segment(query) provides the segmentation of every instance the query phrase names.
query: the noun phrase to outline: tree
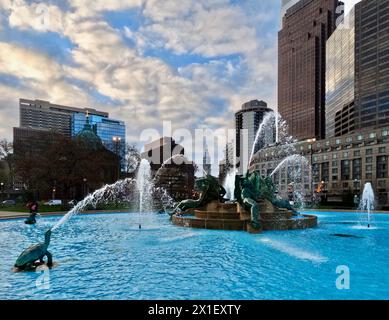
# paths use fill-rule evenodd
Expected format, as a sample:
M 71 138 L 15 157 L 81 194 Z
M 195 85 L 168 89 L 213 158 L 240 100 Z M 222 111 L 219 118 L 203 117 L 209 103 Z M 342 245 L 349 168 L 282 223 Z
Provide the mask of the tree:
M 5 181 L 10 184 L 12 184 L 14 180 L 15 167 L 14 163 L 13 148 L 13 144 L 5 139 L 1 139 L 3 140 L 0 140 L 0 160 L 2 160 L 4 164 L 6 164 L 2 171 L 4 176 Z
M 131 145 L 127 143 L 125 149 L 125 167 L 126 173 L 132 173 L 136 171 L 138 167 L 141 160 L 141 156 L 139 151 L 135 145 Z
M 116 155 L 103 147 L 96 149 L 91 148 L 82 141 L 69 139 L 68 137 L 54 134 L 46 138 L 46 142 L 43 148 L 39 141 L 35 141 L 31 140 L 28 144 L 22 146 L 18 146 L 17 161 L 17 171 L 22 180 L 28 185 L 28 189 L 33 192 L 37 198 L 49 197 L 54 196 L 63 200 L 65 207 L 70 199 L 82 199 L 87 191 L 92 191 L 103 186 L 104 184 L 114 182 L 116 177 L 119 163 Z

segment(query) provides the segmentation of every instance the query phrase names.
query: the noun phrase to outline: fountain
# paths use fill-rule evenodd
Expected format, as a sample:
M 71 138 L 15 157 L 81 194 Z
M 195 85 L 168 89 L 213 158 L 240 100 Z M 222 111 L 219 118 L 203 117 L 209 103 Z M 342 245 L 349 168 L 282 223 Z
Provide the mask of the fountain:
M 362 196 L 362 199 L 360 200 L 359 209 L 362 212 L 367 211 L 367 227 L 370 228 L 371 226 L 371 213 L 374 209 L 375 198 L 374 191 L 372 187 L 371 183 L 366 183 L 364 189 Z
M 179 165 L 186 162 L 187 160 L 187 159 L 184 155 L 180 154 L 176 154 L 164 161 L 161 166 L 157 171 L 154 177 L 154 183 L 160 175 L 161 171 L 167 166 L 165 165 L 171 164 L 172 159 L 174 162 L 175 160 L 176 159 L 180 158 L 182 159 L 182 163 L 179 163 L 173 162 L 177 165 Z
M 294 145 L 294 141 L 293 137 L 288 134 L 288 127 L 285 121 L 278 112 L 272 111 L 265 114 L 263 120 L 258 129 L 251 152 L 248 164 L 250 165 L 253 159 L 255 152 L 255 150 L 259 142 L 262 142 L 262 147 L 274 144 L 278 145 L 281 148 L 288 153 L 291 153 L 295 151 Z
M 311 228 L 317 226 L 317 217 L 312 215 L 305 215 L 298 213 L 288 200 L 284 200 L 279 196 L 273 181 L 273 175 L 286 165 L 297 168 L 292 182 L 302 182 L 303 173 L 302 168 L 310 166 L 308 160 L 299 154 L 293 154 L 283 159 L 270 175 L 264 178 L 256 171 L 251 173 L 247 172 L 245 176 L 236 176 L 234 170 L 228 172 L 223 187 L 215 183 L 216 178 L 207 175 L 203 178 L 197 180 L 196 185 L 201 193 L 199 200 L 188 200 L 181 202 L 171 214 L 173 223 L 180 226 L 210 229 L 239 230 L 245 230 L 251 233 L 258 233 L 264 230 L 285 230 Z M 265 116 L 259 128 L 252 148 L 248 168 L 251 165 L 257 145 L 267 146 L 275 143 L 282 153 L 289 154 L 295 152 L 294 139 L 288 133 L 286 123 L 277 112 L 269 112 Z M 295 198 L 304 205 L 302 190 L 294 190 Z M 236 199 L 236 203 L 224 203 L 224 193 L 231 201 Z M 220 190 L 225 190 L 223 194 Z
M 143 159 L 140 164 L 137 176 L 136 182 L 137 188 L 139 195 L 139 229 L 141 229 L 141 216 L 144 211 L 153 207 L 152 201 L 152 197 L 153 183 L 151 177 L 151 169 L 150 164 L 147 160 Z
M 236 176 L 234 193 L 237 203 L 224 203 L 224 196 L 226 192 L 222 186 L 218 184 L 217 179 L 211 176 L 207 176 L 196 180 L 196 187 L 201 193 L 199 200 L 186 200 L 180 203 L 171 214 L 173 224 L 180 226 L 187 227 L 207 229 L 234 230 L 246 231 L 250 233 L 259 233 L 263 230 L 287 230 L 311 228 L 317 226 L 317 217 L 310 215 L 300 215 L 289 203 L 289 201 L 281 199 L 275 195 L 275 186 L 272 181 L 271 177 L 262 178 L 256 171 L 243 177 Z
M 224 182 L 223 187 L 225 188 L 226 192 L 226 198 L 230 200 L 232 203 L 235 199 L 236 201 L 234 192 L 235 190 L 235 182 L 236 170 L 230 170 L 227 175 Z

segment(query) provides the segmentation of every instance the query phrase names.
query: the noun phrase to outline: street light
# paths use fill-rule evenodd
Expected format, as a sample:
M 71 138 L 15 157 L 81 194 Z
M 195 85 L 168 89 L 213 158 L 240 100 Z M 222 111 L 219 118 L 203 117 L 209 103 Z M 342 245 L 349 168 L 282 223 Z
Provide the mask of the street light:
M 0 183 L 1 189 L 1 199 L 3 199 L 3 195 L 4 183 L 2 182 Z
M 83 196 L 85 199 L 87 192 L 87 178 L 83 178 Z

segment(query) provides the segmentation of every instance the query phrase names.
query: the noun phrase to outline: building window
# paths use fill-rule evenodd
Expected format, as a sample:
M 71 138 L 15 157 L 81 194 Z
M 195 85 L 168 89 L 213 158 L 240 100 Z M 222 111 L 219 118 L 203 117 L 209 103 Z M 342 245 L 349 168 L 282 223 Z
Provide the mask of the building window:
M 378 183 L 378 187 L 381 188 L 385 188 L 386 186 L 385 180 L 379 180 Z
M 386 147 L 380 147 L 379 149 L 379 153 L 386 153 Z
M 337 167 L 338 165 L 338 161 L 332 161 L 332 165 L 333 167 Z
M 371 172 L 372 170 L 372 165 L 366 165 L 366 170 L 367 172 Z
M 326 163 L 322 163 L 322 165 L 321 170 L 322 168 L 321 176 L 321 180 L 325 181 L 329 181 L 329 162 L 324 162 Z
M 345 160 L 341 161 L 341 180 L 350 180 L 350 173 L 351 175 L 350 161 L 348 160 Z
M 314 164 L 312 167 L 312 169 L 313 181 L 317 182 L 320 181 L 320 173 L 319 164 Z
M 376 133 L 370 133 L 369 136 L 370 139 L 372 139 L 376 138 Z
M 347 158 L 345 159 L 349 158 L 349 152 L 344 152 L 343 154 L 343 158 Z
M 337 153 L 334 153 L 332 158 L 335 159 L 339 158 L 338 157 Z
M 348 137 L 346 140 L 346 143 L 351 143 L 353 141 L 352 137 Z
M 358 151 L 354 151 L 354 156 L 357 157 L 361 155 L 361 154 L 360 150 L 356 150 Z
M 339 145 L 341 144 L 341 139 L 336 139 L 336 144 Z
M 371 180 L 372 178 L 372 174 L 370 173 L 366 173 L 366 179 Z
M 377 178 L 387 178 L 388 174 L 388 167 L 387 163 L 388 161 L 388 157 L 386 156 L 378 156 L 377 159 Z
M 362 176 L 362 159 L 354 159 L 353 162 L 353 179 L 356 180 L 361 180 Z
M 366 159 L 366 163 L 370 163 L 368 164 L 373 163 L 373 157 L 367 157 Z
M 363 135 L 358 135 L 357 138 L 358 141 L 362 141 L 364 139 Z
M 383 130 L 382 132 L 382 136 L 387 137 L 385 136 L 389 136 L 389 130 Z
M 373 153 L 373 149 L 367 149 L 366 151 L 366 155 L 372 155 Z

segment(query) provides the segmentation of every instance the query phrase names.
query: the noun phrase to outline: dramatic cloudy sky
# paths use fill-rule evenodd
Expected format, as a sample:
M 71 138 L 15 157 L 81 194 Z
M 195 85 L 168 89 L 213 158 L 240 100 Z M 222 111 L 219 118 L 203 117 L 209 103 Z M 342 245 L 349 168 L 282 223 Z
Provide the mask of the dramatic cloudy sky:
M 43 99 L 56 103 L 74 106 L 90 106 L 110 112 L 112 117 L 125 120 L 127 124 L 127 137 L 129 141 L 137 141 L 141 130 L 148 128 L 160 128 L 162 121 L 170 119 L 177 128 L 206 128 L 215 129 L 233 126 L 233 114 L 243 102 L 255 98 L 266 100 L 272 108 L 276 105 L 277 49 L 277 33 L 279 25 L 280 0 L 84 0 L 53 0 L 41 2 L 30 0 L 0 0 L 0 137 L 12 139 L 12 127 L 18 125 L 18 98 Z

